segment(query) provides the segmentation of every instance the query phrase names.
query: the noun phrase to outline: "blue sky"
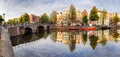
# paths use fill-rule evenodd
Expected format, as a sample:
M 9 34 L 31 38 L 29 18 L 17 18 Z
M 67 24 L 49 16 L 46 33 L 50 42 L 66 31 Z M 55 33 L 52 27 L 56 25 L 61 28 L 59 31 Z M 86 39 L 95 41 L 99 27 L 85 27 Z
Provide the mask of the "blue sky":
M 43 13 L 47 13 L 48 15 L 54 10 L 58 11 L 59 12 L 69 8 L 70 5 L 73 4 L 74 4 L 74 5 L 76 8 L 76 10 L 84 11 L 82 10 L 87 9 L 88 13 L 92 8 L 94 6 L 98 6 L 96 7 L 100 10 L 105 9 L 110 13 L 111 12 L 116 12 L 120 13 L 120 0 L 0 0 L 0 14 L 2 15 L 3 13 L 7 14 L 4 16 L 6 16 L 6 20 L 13 18 L 14 18 L 18 17 L 27 12 L 28 13 L 30 14 L 31 13 L 39 16 Z

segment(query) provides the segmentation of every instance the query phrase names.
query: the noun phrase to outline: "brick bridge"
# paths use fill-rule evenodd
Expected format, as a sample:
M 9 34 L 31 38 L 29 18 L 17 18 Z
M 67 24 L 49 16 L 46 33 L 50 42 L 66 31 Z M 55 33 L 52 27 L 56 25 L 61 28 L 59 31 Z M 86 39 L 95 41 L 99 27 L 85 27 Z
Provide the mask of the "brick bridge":
M 10 26 L 6 26 L 11 37 L 14 36 L 20 35 L 25 33 L 27 27 L 28 28 L 32 31 L 32 33 L 38 32 L 38 30 L 42 30 L 40 29 L 45 30 L 56 28 L 55 27 L 55 25 L 43 24 L 25 24 L 23 25 Z M 41 28 L 42 27 L 44 28 Z

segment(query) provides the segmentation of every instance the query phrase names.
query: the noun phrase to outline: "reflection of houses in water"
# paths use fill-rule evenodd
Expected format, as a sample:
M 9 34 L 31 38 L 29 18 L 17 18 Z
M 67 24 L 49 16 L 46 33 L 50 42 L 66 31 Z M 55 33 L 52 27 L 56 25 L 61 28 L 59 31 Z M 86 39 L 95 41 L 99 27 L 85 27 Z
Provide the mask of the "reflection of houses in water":
M 115 31 L 114 29 L 111 33 L 109 30 L 99 30 L 97 31 L 91 31 L 89 32 L 88 30 L 87 36 L 89 36 L 88 39 L 89 37 L 91 47 L 94 49 L 95 49 L 98 43 L 102 44 L 104 47 L 106 45 L 107 41 L 113 41 L 117 42 L 120 41 L 120 36 L 118 32 L 120 31 Z M 93 37 L 90 38 L 91 35 L 94 35 L 95 36 L 96 40 L 92 38 L 95 38 Z M 98 37 L 98 41 L 97 38 L 96 37 Z
M 105 41 L 105 40 L 108 41 L 114 41 L 113 34 L 112 36 L 113 32 L 111 32 L 108 30 L 97 30 L 99 31 L 94 31 L 94 35 L 98 36 L 99 39 L 98 42 Z
M 79 44 L 80 44 L 80 42 L 82 38 L 82 37 L 79 33 L 76 37 L 76 43 Z
M 115 29 L 111 29 L 113 30 L 110 30 L 110 35 L 112 35 L 113 41 L 117 42 L 120 41 L 120 32 L 119 34 L 120 30 L 118 29 L 119 30 Z
M 77 32 L 69 32 L 71 31 L 67 32 L 57 32 L 57 36 L 56 39 L 57 37 L 57 42 L 61 42 L 65 44 L 65 45 L 69 45 L 71 51 L 74 50 L 76 44 L 80 44 L 81 41 L 82 43 L 82 44 L 86 45 L 87 41 L 89 44 L 88 39 L 90 41 L 90 45 L 94 50 L 96 48 L 98 44 L 102 44 L 100 45 L 105 46 L 107 43 L 107 41 L 119 41 L 120 39 L 119 33 L 115 33 L 111 32 L 111 34 L 109 30 L 99 30 L 97 31 L 91 31 Z M 114 35 L 111 35 L 112 34 Z
M 75 42 L 75 43 L 79 44 L 81 40 L 81 35 L 79 34 L 74 34 L 76 33 L 73 34 L 69 32 L 57 32 L 57 40 L 58 42 L 62 42 L 66 45 L 71 44 L 69 43 L 74 42 L 72 40 L 76 41 Z
M 118 29 L 112 29 L 109 31 L 110 37 L 110 41 L 118 41 L 116 42 L 120 41 L 120 30 Z
M 63 42 L 65 44 L 69 44 L 69 36 L 68 32 L 57 32 L 57 41 L 59 42 Z
M 79 44 L 81 40 L 81 35 L 79 33 L 73 32 L 57 32 L 57 41 L 60 42 L 64 43 L 65 45 L 69 45 L 69 48 L 72 53 L 75 49 L 76 45 L 76 43 Z
M 120 30 L 117 30 L 118 34 L 119 34 L 120 34 Z M 118 37 L 119 42 L 120 40 L 120 35 Z
M 119 36 L 120 33 L 119 32 L 120 30 L 97 30 L 99 31 L 94 31 L 94 35 L 98 36 L 98 41 L 97 42 L 99 43 L 107 41 L 120 41 L 120 34 Z

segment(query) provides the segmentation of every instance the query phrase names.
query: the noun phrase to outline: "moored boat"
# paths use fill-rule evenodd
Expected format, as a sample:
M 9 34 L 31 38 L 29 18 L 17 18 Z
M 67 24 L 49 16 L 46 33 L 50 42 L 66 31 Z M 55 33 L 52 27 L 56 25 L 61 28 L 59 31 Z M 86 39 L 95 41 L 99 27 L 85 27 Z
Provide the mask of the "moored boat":
M 83 27 L 80 29 L 85 30 L 95 30 L 95 27 Z
M 69 30 L 78 30 L 77 26 L 71 26 L 70 25 Z

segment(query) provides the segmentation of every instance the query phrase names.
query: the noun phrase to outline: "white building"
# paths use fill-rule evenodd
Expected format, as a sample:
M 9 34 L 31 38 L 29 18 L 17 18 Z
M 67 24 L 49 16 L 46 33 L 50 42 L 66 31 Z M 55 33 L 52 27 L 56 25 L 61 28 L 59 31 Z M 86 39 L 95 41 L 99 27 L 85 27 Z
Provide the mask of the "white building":
M 108 13 L 106 19 L 103 20 L 101 16 L 102 16 L 102 15 L 101 11 L 98 11 L 99 20 L 98 18 L 98 20 L 94 22 L 94 24 L 99 25 L 101 26 L 103 21 L 104 21 L 104 25 L 106 26 L 110 26 L 109 25 L 110 17 L 109 19 L 110 15 Z

